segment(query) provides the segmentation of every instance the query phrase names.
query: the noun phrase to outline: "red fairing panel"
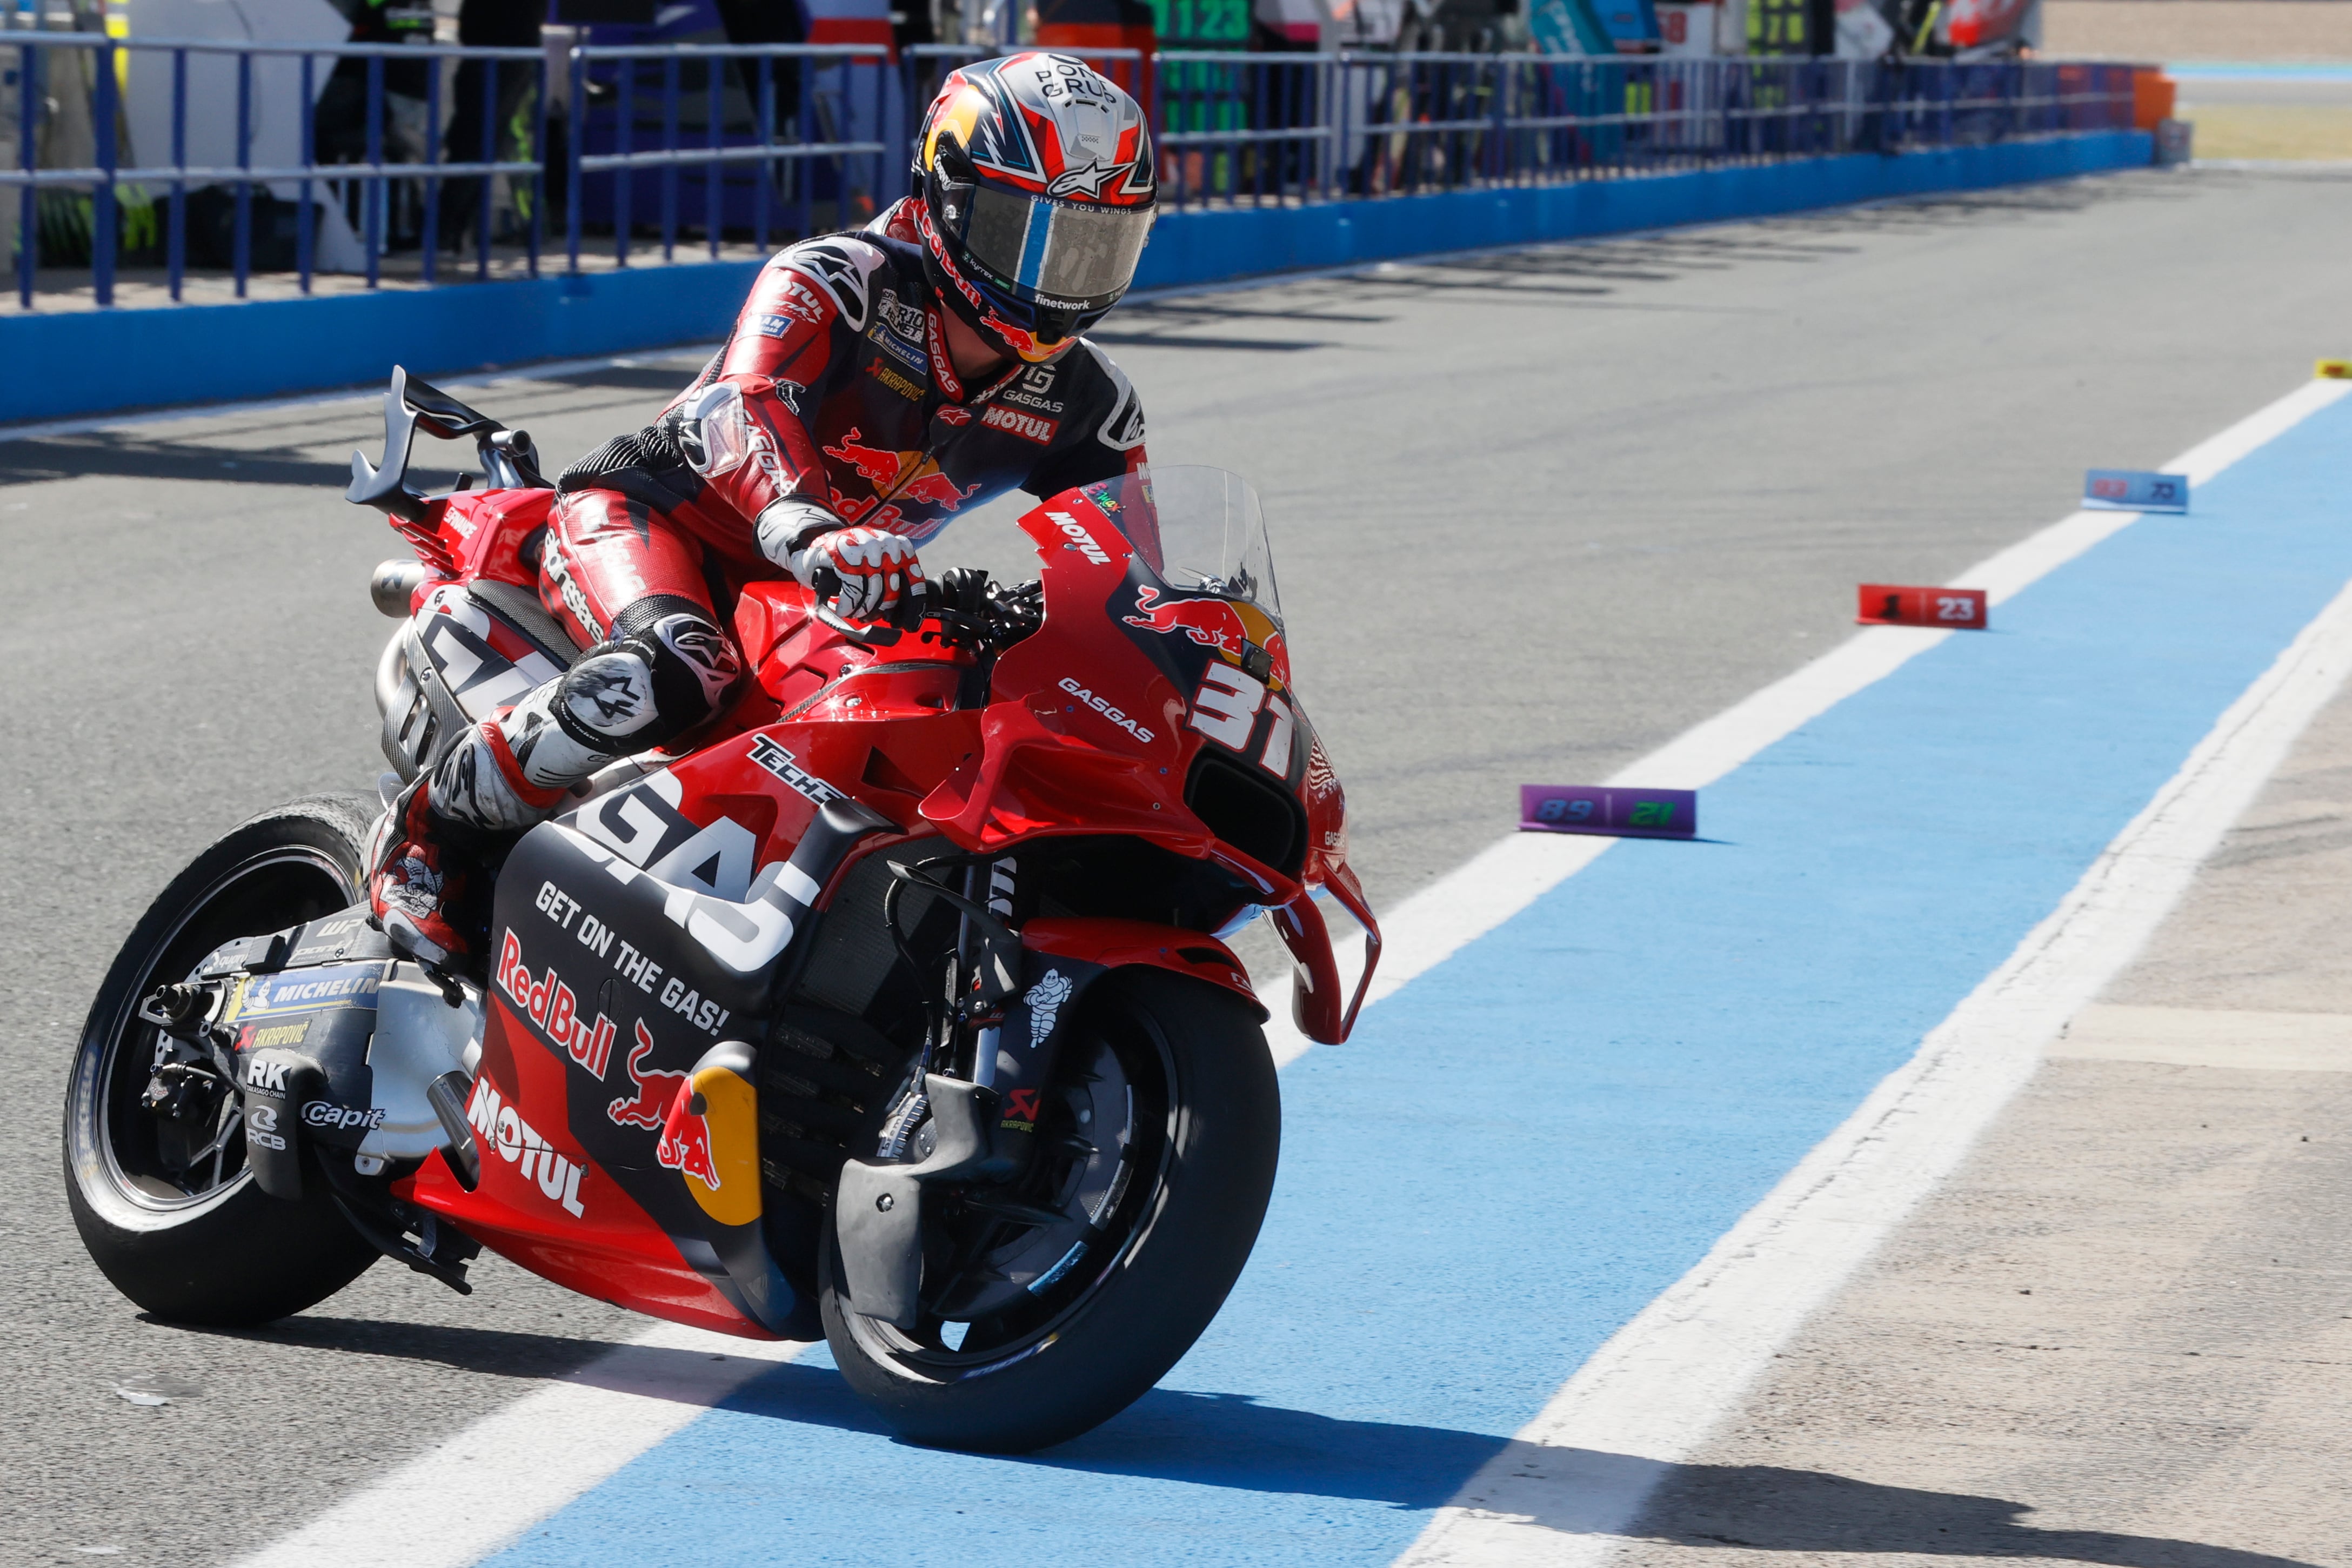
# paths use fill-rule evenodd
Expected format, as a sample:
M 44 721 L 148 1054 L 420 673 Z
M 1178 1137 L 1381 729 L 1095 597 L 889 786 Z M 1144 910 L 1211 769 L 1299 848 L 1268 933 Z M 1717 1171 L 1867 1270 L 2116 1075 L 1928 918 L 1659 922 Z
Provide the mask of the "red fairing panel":
M 481 1185 L 469 1194 L 440 1155 L 430 1159 L 397 1195 L 444 1216 L 485 1246 L 566 1288 L 664 1319 L 749 1338 L 774 1338 L 751 1322 L 684 1259 L 668 1235 L 603 1171 L 591 1163 L 569 1134 L 565 1071 L 558 1058 L 537 1043 L 504 1001 L 494 997 L 488 1010 L 481 1070 L 467 1107 L 480 1157 Z
M 966 850 L 993 850 L 1027 835 L 1045 832 L 1132 833 L 1195 859 L 1206 855 L 1215 840 L 1182 801 L 1187 764 L 1200 743 L 1182 729 L 1187 701 L 1160 669 L 1122 636 L 1107 636 L 1112 596 L 1124 589 L 1132 551 L 1119 528 L 1073 492 L 1021 517 L 1019 526 L 1038 544 L 1051 609 L 1044 627 L 999 656 L 993 674 L 993 698 L 982 718 L 982 749 L 923 801 L 922 815 Z

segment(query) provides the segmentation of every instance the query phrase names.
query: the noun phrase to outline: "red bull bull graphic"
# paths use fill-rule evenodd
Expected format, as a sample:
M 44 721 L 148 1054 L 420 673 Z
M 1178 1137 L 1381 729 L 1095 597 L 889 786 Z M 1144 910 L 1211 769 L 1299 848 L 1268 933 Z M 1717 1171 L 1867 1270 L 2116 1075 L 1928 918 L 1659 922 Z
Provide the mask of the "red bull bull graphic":
M 859 444 L 861 430 L 852 426 L 838 446 L 827 444 L 822 448 L 825 455 L 853 467 L 869 484 L 880 490 L 895 481 L 902 467 L 902 454 Z
M 715 1193 L 721 1186 L 713 1157 L 709 1127 L 704 1114 L 697 1108 L 699 1098 L 682 1074 L 681 1081 L 669 1106 L 656 1149 L 656 1163 L 697 1180 Z
M 1238 664 L 1253 641 L 1241 607 L 1213 596 L 1160 601 L 1158 588 L 1147 583 L 1138 590 L 1137 609 L 1143 613 L 1123 617 L 1126 624 L 1165 634 L 1181 631 L 1195 644 L 1212 648 Z M 1276 682 L 1286 688 L 1290 685 L 1286 646 L 1282 632 L 1262 611 L 1255 612 L 1267 623 L 1264 640 L 1257 643 L 1268 657 Z
M 614 1099 L 607 1107 L 607 1119 L 617 1126 L 634 1126 L 658 1131 L 664 1127 L 670 1104 L 686 1087 L 689 1073 L 642 1070 L 640 1064 L 655 1050 L 655 1042 L 642 1019 L 635 1024 L 635 1045 L 628 1054 L 624 1067 L 635 1086 L 635 1096 Z
M 601 1081 L 606 1072 L 615 1027 L 601 1011 L 592 1023 L 580 1016 L 575 994 L 561 981 L 552 965 L 542 977 L 534 977 L 521 960 L 520 943 L 510 928 L 503 938 L 494 984 L 557 1046 Z
M 948 512 L 954 512 L 982 488 L 980 481 L 961 489 L 931 462 L 926 462 L 924 470 L 898 489 L 894 498 L 910 503 L 939 507 Z

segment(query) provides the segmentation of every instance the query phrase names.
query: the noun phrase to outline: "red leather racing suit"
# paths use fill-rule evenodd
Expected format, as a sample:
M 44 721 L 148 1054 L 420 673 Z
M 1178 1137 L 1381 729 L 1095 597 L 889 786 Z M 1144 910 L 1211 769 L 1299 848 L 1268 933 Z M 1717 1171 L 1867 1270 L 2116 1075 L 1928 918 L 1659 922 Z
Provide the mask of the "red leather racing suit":
M 944 325 L 902 202 L 867 230 L 805 241 L 779 253 L 760 273 L 727 344 L 652 425 L 607 444 L 565 471 L 540 563 L 541 601 L 586 650 L 571 667 L 488 723 L 436 767 L 428 805 L 444 821 L 498 833 L 528 826 L 608 759 L 668 743 L 724 708 L 744 669 L 730 634 L 733 597 L 744 581 L 786 575 L 760 547 L 760 514 L 793 523 L 792 549 L 837 526 L 879 528 L 922 543 L 960 511 L 1017 486 L 1041 497 L 1141 466 L 1145 423 L 1130 385 L 1106 354 L 1082 340 L 1048 365 L 1014 365 L 984 387 L 961 385 L 944 348 Z M 434 859 L 425 804 L 413 801 L 407 831 L 420 864 Z M 418 920 L 438 918 L 429 889 L 410 899 Z
M 1131 385 L 1108 356 L 1083 339 L 1051 365 L 1015 365 L 985 386 L 961 385 L 946 350 L 941 310 L 927 283 L 920 245 L 902 201 L 865 231 L 804 241 L 780 253 L 759 274 L 726 345 L 649 428 L 609 444 L 567 470 L 542 569 L 542 600 L 587 644 L 604 643 L 632 606 L 652 596 L 688 602 L 723 629 L 730 591 L 742 581 L 784 574 L 756 546 L 755 519 L 777 500 L 796 497 L 825 505 L 845 523 L 881 528 L 922 543 L 940 533 L 956 513 L 1017 487 L 1040 497 L 1130 471 L 1144 463 L 1144 418 Z M 706 716 L 663 715 L 672 734 Z

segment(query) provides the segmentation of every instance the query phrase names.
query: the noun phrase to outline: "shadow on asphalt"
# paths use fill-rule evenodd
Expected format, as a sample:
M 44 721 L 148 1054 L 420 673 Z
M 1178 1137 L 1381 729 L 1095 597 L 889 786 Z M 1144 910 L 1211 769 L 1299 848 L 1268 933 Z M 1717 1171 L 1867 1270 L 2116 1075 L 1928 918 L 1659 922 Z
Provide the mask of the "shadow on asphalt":
M 338 495 L 351 480 L 350 465 L 311 460 L 289 455 L 247 451 L 225 457 L 221 447 L 159 442 L 123 432 L 95 432 L 76 436 L 0 442 L 0 486 L 96 476 L 183 482 L 215 482 L 331 487 Z
M 1263 1404 L 1246 1396 L 1154 1390 L 1101 1428 L 1049 1451 L 1003 1462 L 1105 1475 L 1131 1475 L 1244 1490 L 1365 1500 L 1416 1511 L 1439 1509 L 1497 1457 L 1567 1479 L 1549 1491 L 1556 1500 L 1524 1527 L 1567 1534 L 1612 1533 L 1698 1548 L 2045 1560 L 2128 1568 L 2317 1568 L 2296 1560 L 2167 1538 L 2089 1530 L 2042 1530 L 2022 1521 L 2031 1506 L 2008 1500 L 1874 1484 L 1829 1473 L 1759 1466 L 1675 1466 L 1628 1456 L 1545 1448 L 1454 1429 L 1341 1419 Z M 787 1364 L 761 1376 L 727 1403 L 735 1412 L 868 1433 L 882 1429 L 830 1368 Z M 1680 1506 L 1650 1509 L 1643 1523 L 1629 1531 L 1614 1515 L 1616 1500 L 1654 1490 Z M 1512 1508 L 1526 1507 L 1526 1494 L 1514 1492 Z
M 1100 1428 L 1046 1451 L 998 1462 L 1099 1475 L 1127 1475 L 1240 1490 L 1377 1502 L 1409 1511 L 1433 1511 L 1452 1502 L 1479 1471 L 1545 1478 L 1540 1487 L 1510 1487 L 1506 1507 L 1528 1517 L 1522 1528 L 1569 1535 L 1612 1534 L 1697 1549 L 2046 1560 L 2123 1568 L 2320 1568 L 2299 1560 L 2175 1539 L 2092 1530 L 2036 1528 L 2025 1521 L 2032 1506 L 2009 1500 L 1879 1484 L 1820 1471 L 1753 1465 L 1672 1465 L 1633 1456 L 1540 1447 L 1451 1428 L 1337 1418 L 1262 1403 L 1250 1396 L 1154 1389 Z M 659 1397 L 666 1379 L 686 1382 L 711 1353 L 489 1329 L 300 1315 L 258 1332 L 189 1330 L 226 1338 L 430 1363 L 503 1377 L 564 1378 Z M 738 1415 L 879 1437 L 888 1431 L 831 1366 L 785 1364 L 760 1375 L 722 1405 Z M 1650 1495 L 1638 1525 L 1622 1524 L 1622 1499 Z
M 1827 1473 L 1765 1466 L 1665 1466 L 1630 1457 L 1587 1454 L 1584 1458 L 1664 1470 L 1660 1492 L 1633 1536 L 1692 1548 L 1718 1547 L 1822 1554 L 1856 1553 L 2057 1561 L 2125 1568 L 2315 1568 L 2301 1560 L 2175 1539 L 2095 1530 L 2036 1528 L 2023 1520 L 2031 1506 L 2007 1500 L 1878 1484 Z M 1543 1526 L 1575 1531 L 1575 1522 L 1538 1519 Z
M 708 1361 L 709 1353 L 626 1344 L 608 1340 L 453 1325 L 299 1314 L 257 1330 L 213 1329 L 141 1314 L 141 1321 L 181 1332 L 289 1348 L 380 1357 L 441 1365 L 469 1373 L 538 1380 L 566 1376 L 611 1353 L 628 1350 L 652 1368 Z

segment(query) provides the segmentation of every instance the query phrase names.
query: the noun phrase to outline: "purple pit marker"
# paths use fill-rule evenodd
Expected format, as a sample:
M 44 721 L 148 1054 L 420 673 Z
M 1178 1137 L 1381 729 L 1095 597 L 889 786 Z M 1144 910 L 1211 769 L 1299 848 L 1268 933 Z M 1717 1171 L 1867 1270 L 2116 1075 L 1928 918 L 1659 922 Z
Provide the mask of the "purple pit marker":
M 1696 825 L 1696 792 L 1688 790 L 1538 786 L 1521 785 L 1521 831 L 1634 837 L 1685 839 L 1695 837 Z

